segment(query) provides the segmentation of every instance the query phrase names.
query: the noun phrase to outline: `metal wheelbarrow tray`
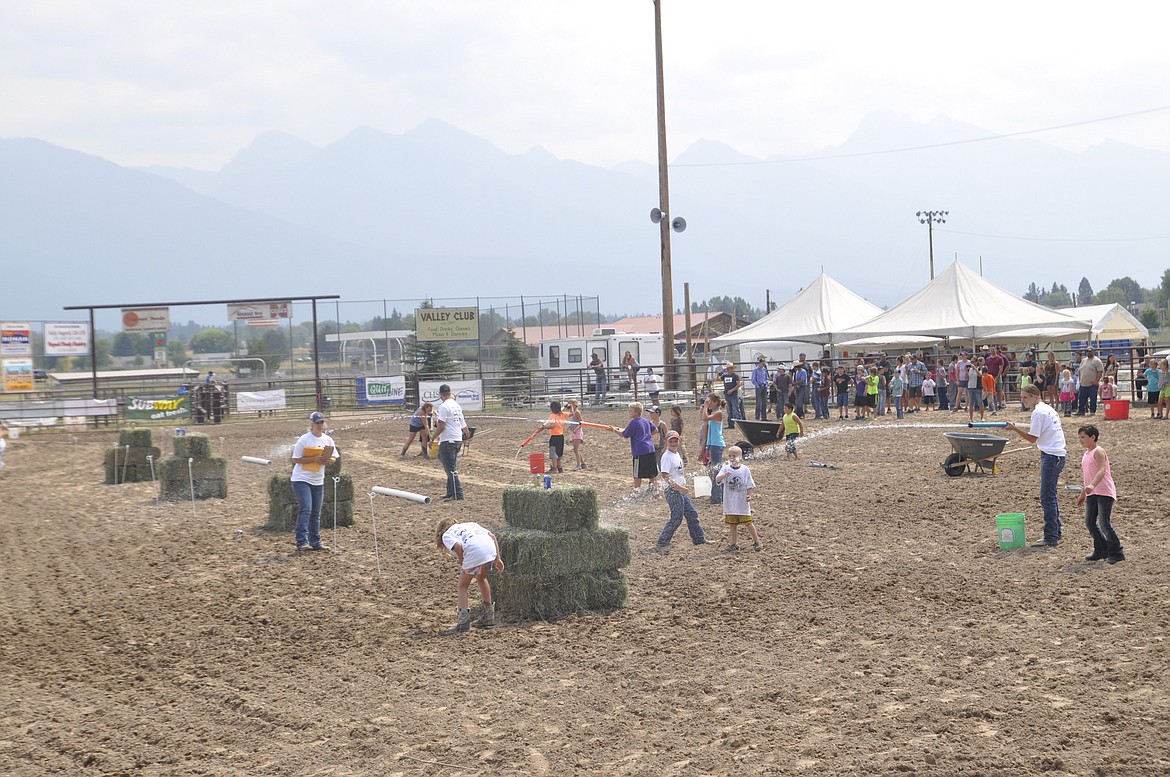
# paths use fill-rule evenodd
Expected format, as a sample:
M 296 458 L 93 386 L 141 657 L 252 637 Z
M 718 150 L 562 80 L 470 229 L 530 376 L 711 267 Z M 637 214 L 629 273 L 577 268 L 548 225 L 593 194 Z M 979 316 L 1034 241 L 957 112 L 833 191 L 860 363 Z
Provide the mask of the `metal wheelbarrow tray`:
M 1004 450 L 1009 439 L 985 434 L 949 432 L 943 434 L 954 450 L 941 464 L 946 474 L 951 477 L 957 477 L 968 472 L 987 473 L 989 468 L 992 475 L 996 470 L 996 458 L 1001 455 L 1030 449 L 1030 447 L 1018 448 L 1008 452 Z
M 742 431 L 747 441 L 756 447 L 774 443 L 783 438 L 783 423 L 775 421 L 766 421 L 735 419 L 733 424 Z

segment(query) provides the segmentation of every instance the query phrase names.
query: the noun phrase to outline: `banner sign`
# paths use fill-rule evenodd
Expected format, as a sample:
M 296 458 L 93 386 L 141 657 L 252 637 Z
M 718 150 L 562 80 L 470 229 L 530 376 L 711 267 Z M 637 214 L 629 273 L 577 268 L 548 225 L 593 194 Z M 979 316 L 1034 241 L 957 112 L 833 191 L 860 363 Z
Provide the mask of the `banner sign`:
M 420 402 L 433 402 L 437 408 L 440 403 L 439 388 L 444 382 L 450 386 L 453 396 L 465 412 L 481 411 L 484 409 L 482 380 L 452 381 L 420 381 Z
M 237 410 L 242 412 L 250 411 L 282 410 L 287 408 L 286 389 L 273 390 L 252 392 L 239 391 L 235 393 Z
M 44 356 L 63 356 L 88 355 L 90 351 L 90 335 L 88 322 L 46 322 L 44 326 Z
M 31 392 L 35 390 L 35 383 L 33 363 L 32 359 L 6 359 L 2 361 L 4 391 L 8 393 Z
M 150 420 L 165 420 L 179 418 L 191 418 L 189 395 L 182 395 L 163 399 L 127 398 L 124 415 L 125 419 Z
M 123 332 L 166 332 L 170 329 L 169 308 L 139 308 L 137 309 L 122 309 L 122 318 Z
M 358 379 L 357 390 L 357 400 L 359 405 L 380 404 L 402 405 L 406 400 L 406 383 L 405 376 L 391 376 L 389 377 L 367 377 Z
M 257 303 L 237 304 L 227 304 L 228 321 L 268 321 L 291 318 L 291 301 L 273 301 Z
M 479 340 L 479 324 L 477 307 L 467 308 L 419 308 L 415 310 L 416 322 L 416 338 L 418 342 L 475 340 Z
M 0 356 L 32 356 L 30 323 L 15 323 L 5 322 L 0 325 Z

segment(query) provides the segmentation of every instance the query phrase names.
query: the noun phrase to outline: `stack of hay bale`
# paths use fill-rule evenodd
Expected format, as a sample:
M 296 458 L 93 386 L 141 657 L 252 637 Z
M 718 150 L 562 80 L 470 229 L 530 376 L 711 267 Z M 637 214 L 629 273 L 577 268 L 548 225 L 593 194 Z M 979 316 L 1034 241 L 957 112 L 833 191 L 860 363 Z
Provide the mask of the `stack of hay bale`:
M 578 612 L 608 612 L 624 606 L 628 593 L 628 584 L 620 569 L 628 565 L 631 558 L 628 531 L 614 527 L 599 527 L 599 511 L 596 491 L 590 487 L 559 485 L 549 490 L 515 485 L 504 490 L 504 512 L 508 526 L 495 531 L 505 566 L 504 572 L 490 576 L 498 614 L 506 618 L 550 620 Z
M 115 484 L 129 482 L 151 481 L 155 478 L 151 466 L 152 460 L 158 468 L 162 449 L 152 446 L 152 434 L 151 429 L 131 428 L 120 431 L 118 447 L 106 450 L 104 458 L 105 484 Z
M 339 457 L 325 467 L 324 497 L 321 515 L 321 528 L 333 528 L 335 513 L 337 526 L 352 526 L 354 522 L 354 487 L 351 475 L 341 473 L 341 458 Z M 279 531 L 291 531 L 295 529 L 299 506 L 292 488 L 289 473 L 271 475 L 268 484 L 269 510 L 266 528 Z M 335 490 L 334 477 L 339 477 Z
M 211 456 L 210 438 L 206 434 L 191 433 L 184 436 L 174 436 L 174 455 L 163 459 L 160 469 L 160 498 L 167 501 L 180 501 L 192 498 L 192 485 L 194 499 L 227 498 L 227 463 L 225 458 Z

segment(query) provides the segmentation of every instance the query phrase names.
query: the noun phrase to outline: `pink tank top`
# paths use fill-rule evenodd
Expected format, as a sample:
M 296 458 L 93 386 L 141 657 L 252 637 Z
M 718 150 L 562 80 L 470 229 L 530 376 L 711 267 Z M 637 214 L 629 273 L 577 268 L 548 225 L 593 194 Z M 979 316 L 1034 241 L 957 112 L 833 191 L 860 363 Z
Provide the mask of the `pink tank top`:
M 1105 472 L 1104 476 L 1094 490 L 1094 495 L 1111 497 L 1116 500 L 1117 496 L 1115 484 L 1111 474 L 1111 467 L 1106 457 Z M 1081 462 L 1085 486 L 1089 484 L 1096 478 L 1099 468 L 1094 455 L 1096 448 L 1083 454 Z

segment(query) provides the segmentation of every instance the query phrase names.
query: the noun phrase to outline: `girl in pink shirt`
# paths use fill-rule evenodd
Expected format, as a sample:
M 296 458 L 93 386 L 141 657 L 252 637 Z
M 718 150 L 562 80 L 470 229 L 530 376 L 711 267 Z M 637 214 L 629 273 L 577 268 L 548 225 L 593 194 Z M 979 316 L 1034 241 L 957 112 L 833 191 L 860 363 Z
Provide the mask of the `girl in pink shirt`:
M 1104 560 L 1111 565 L 1125 560 L 1124 551 L 1119 539 L 1111 524 L 1111 515 L 1117 496 L 1115 484 L 1112 477 L 1109 459 L 1104 449 L 1098 446 L 1099 431 L 1096 426 L 1089 425 L 1078 428 L 1078 438 L 1085 451 L 1081 462 L 1084 486 L 1077 503 L 1084 505 L 1086 526 L 1093 538 L 1094 552 L 1086 557 L 1086 561 Z

